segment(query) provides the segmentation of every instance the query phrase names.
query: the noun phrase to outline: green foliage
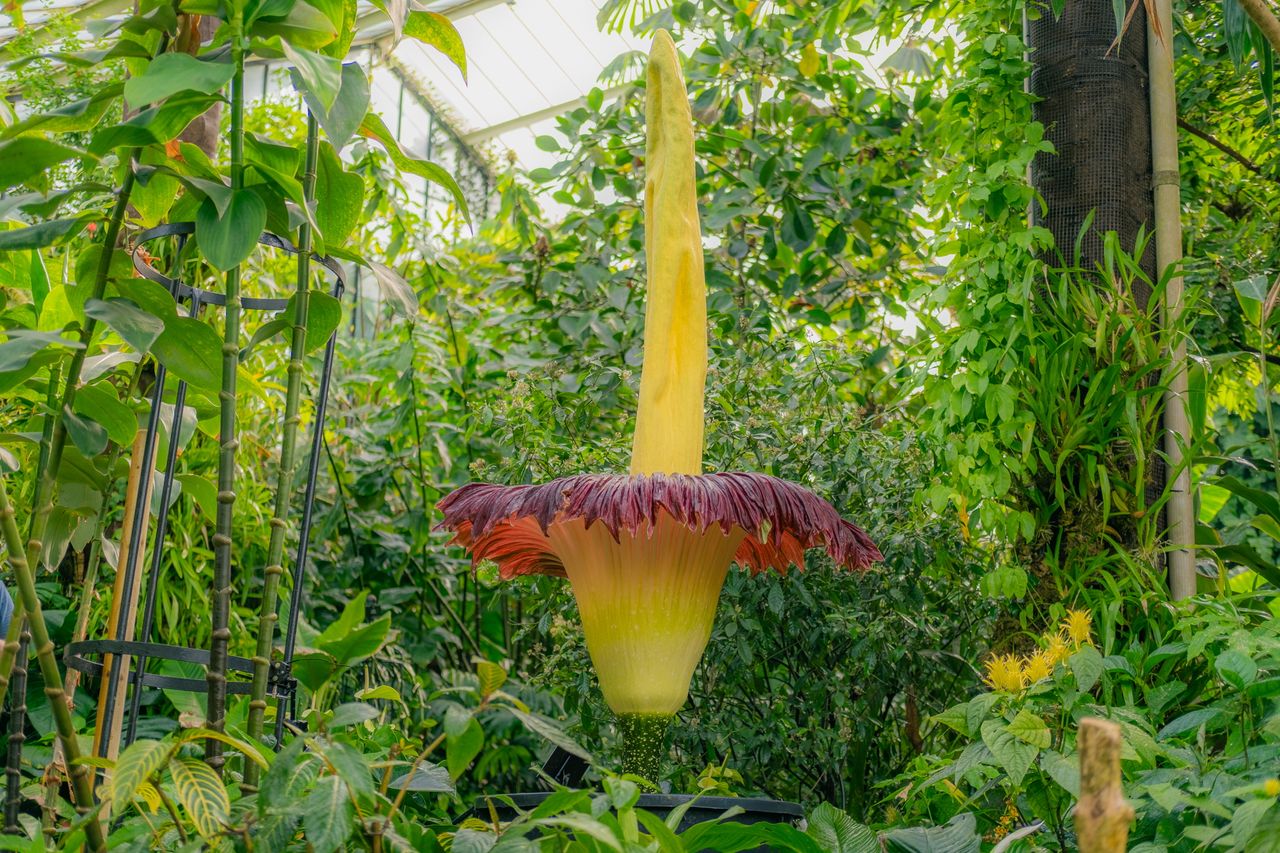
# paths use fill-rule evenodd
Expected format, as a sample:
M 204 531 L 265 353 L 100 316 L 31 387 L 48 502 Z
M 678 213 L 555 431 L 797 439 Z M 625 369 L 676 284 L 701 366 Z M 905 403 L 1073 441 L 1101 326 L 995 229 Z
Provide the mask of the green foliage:
M 835 573 L 822 559 L 801 574 L 752 578 L 735 571 L 727 584 L 707 655 L 673 744 L 667 782 L 676 790 L 759 793 L 806 802 L 809 828 L 745 827 L 725 820 L 681 830 L 638 807 L 638 788 L 608 774 L 617 765 L 612 723 L 596 691 L 568 590 L 548 578 L 500 584 L 491 566 L 471 567 L 431 529 L 440 495 L 474 477 L 516 484 L 589 470 L 623 470 L 640 353 L 643 224 L 642 84 L 626 54 L 539 146 L 557 156 L 526 177 L 513 170 L 499 179 L 499 217 L 476 225 L 475 240 L 427 241 L 399 171 L 440 184 L 463 209 L 460 189 L 441 167 L 409 156 L 369 103 L 368 78 L 345 60 L 354 30 L 354 3 L 183 4 L 183 12 L 227 16 L 214 44 L 181 47 L 184 22 L 172 5 L 145 1 L 122 30 L 91 51 L 69 42 L 47 56 L 28 34 L 8 48 L 27 110 L 0 132 L 0 435 L 13 492 L 33 504 L 56 419 L 68 440 L 49 513 L 39 588 L 55 643 L 101 632 L 115 566 L 124 471 L 158 364 L 191 384 L 163 556 L 157 635 L 192 646 L 207 646 L 219 395 L 231 372 L 242 418 L 232 529 L 246 580 L 268 562 L 286 346 L 298 305 L 245 330 L 232 370 L 225 372 L 218 310 L 187 318 L 158 286 L 134 278 L 128 255 L 102 246 L 121 188 L 132 182 L 121 245 L 160 221 L 196 221 L 196 240 L 147 246 L 157 267 L 218 289 L 221 270 L 242 264 L 251 295 L 282 295 L 297 286 L 294 260 L 256 248 L 261 228 L 294 235 L 306 223 L 317 250 L 364 263 L 351 327 L 313 276 L 305 340 L 306 371 L 336 329 L 341 336 L 300 644 L 303 733 L 290 730 L 279 756 L 242 738 L 247 709 L 233 705 L 224 742 L 232 749 L 225 782 L 216 783 L 194 750 L 208 709 L 198 697 L 146 689 L 143 738 L 113 770 L 119 848 L 973 850 L 1022 824 L 1045 823 L 1020 843 L 1067 850 L 1074 841 L 1075 725 L 1084 714 L 1123 724 L 1127 792 L 1138 808 L 1142 850 L 1263 849 L 1280 824 L 1272 782 L 1276 768 L 1273 62 L 1234 2 L 1181 9 L 1177 28 L 1180 115 L 1200 133 L 1182 139 L 1188 259 L 1184 265 L 1193 309 L 1180 324 L 1132 293 L 1152 284 L 1113 240 L 1103 270 L 1080 270 L 1071 250 L 1026 223 L 1036 196 L 1025 180 L 1032 157 L 1050 153 L 1024 87 L 1023 4 L 1011 0 L 924 3 L 606 3 L 602 21 L 672 26 L 687 47 L 705 235 L 714 369 L 709 382 L 708 463 L 795 479 L 870 529 L 887 555 L 884 567 L 861 578 Z M 1191 379 L 1202 540 L 1220 573 L 1191 611 L 1173 610 L 1162 594 L 1159 509 L 1167 496 L 1147 488 L 1158 455 L 1163 352 L 1187 339 L 1197 359 Z M 235 72 L 227 47 L 248 47 L 296 68 L 295 82 L 322 127 L 314 205 L 306 197 L 301 117 L 293 103 L 260 103 L 245 115 L 243 161 L 180 139 Z M 994 648 L 1019 655 L 1065 601 L 1091 605 L 1099 635 L 1031 685 L 977 693 L 977 663 Z M 593 758 L 588 784 L 601 790 L 553 793 L 547 804 L 503 826 L 468 811 L 478 795 L 531 789 L 552 745 Z M 458 33 L 441 16 L 388 1 L 393 33 L 424 41 L 466 72 Z M 53 763 L 54 710 L 33 673 L 27 753 L 33 768 Z M 262 585 L 247 580 L 233 591 L 232 652 L 247 654 Z M 54 790 L 44 792 L 45 818 L 64 847 L 82 844 L 84 824 Z M 235 785 L 247 762 L 271 762 L 256 792 Z M 76 695 L 71 724 L 83 731 L 93 718 L 93 697 Z M 879 68 L 867 56 L 875 38 L 898 43 Z
M 1161 606 L 1139 634 L 1103 637 L 1100 650 L 1088 644 L 1038 678 L 1013 689 L 993 675 L 998 690 L 976 696 L 934 717 L 932 724 L 960 735 L 947 751 L 920 757 L 909 772 L 891 783 L 892 790 L 909 783 L 910 795 L 901 807 L 906 821 L 925 815 L 936 819 L 974 808 L 986 830 L 1009 831 L 1003 815 L 1033 815 L 1046 823 L 1037 843 L 1049 849 L 1075 849 L 1070 810 L 1080 791 L 1075 729 L 1084 716 L 1104 717 L 1118 723 L 1123 733 L 1122 760 L 1126 795 L 1139 813 L 1130 844 L 1151 844 L 1170 851 L 1251 849 L 1270 836 L 1270 822 L 1277 810 L 1275 776 L 1280 764 L 1280 709 L 1274 700 L 1280 687 L 1280 634 L 1266 607 L 1269 596 L 1225 600 L 1199 599 L 1177 608 Z

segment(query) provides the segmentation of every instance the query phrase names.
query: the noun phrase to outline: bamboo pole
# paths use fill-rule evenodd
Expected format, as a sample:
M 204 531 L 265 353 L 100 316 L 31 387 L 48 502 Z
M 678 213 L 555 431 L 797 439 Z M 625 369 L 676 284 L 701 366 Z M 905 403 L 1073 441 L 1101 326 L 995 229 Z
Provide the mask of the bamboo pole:
M 8 753 L 6 771 L 5 834 L 19 833 L 18 815 L 21 803 L 21 758 L 26 739 L 25 731 L 27 708 L 27 684 L 29 648 L 31 637 L 29 622 L 26 618 L 18 620 L 22 626 L 19 643 L 19 651 L 13 670 L 13 704 L 10 710 L 10 727 L 8 735 Z
M 269 674 L 276 627 L 279 583 L 284 571 L 282 561 L 288 511 L 292 494 L 296 459 L 296 437 L 300 416 L 300 402 L 309 309 L 310 261 L 312 237 L 309 225 L 305 220 L 299 229 L 294 315 L 279 465 L 276 478 L 274 506 L 260 612 L 247 727 L 250 738 L 260 738 L 262 734 Z M 318 155 L 318 123 L 314 114 L 308 112 L 306 153 L 303 183 L 304 199 L 309 202 L 314 196 Z M 254 762 L 245 764 L 243 788 L 247 791 L 256 790 L 260 770 Z M 294 583 L 301 582 L 301 573 L 295 569 Z
M 1155 250 L 1158 277 L 1168 276 L 1164 294 L 1162 324 L 1166 330 L 1177 327 L 1184 310 L 1184 288 L 1181 274 L 1170 274 L 1182 260 L 1182 242 L 1176 96 L 1173 63 L 1172 38 L 1173 29 L 1171 0 L 1154 0 L 1155 25 L 1148 27 L 1148 44 L 1155 224 Z M 1192 439 L 1187 407 L 1187 356 L 1185 339 L 1179 335 L 1171 339 L 1164 402 L 1164 449 L 1172 479 L 1167 507 L 1168 571 L 1170 592 L 1174 599 L 1184 599 L 1196 593 L 1195 554 L 1195 516 L 1189 462 L 1185 457 Z
M 66 703 L 61 674 L 36 590 L 32 563 L 22 548 L 21 538 L 4 483 L 0 479 L 0 524 L 28 620 L 56 729 L 67 759 L 77 812 L 82 815 L 88 814 L 94 806 L 90 766 L 80 763 L 81 752 L 70 709 Z M 89 850 L 104 851 L 106 847 L 101 824 L 96 819 L 87 821 L 84 825 Z
M 230 635 L 230 607 L 232 587 L 232 537 L 236 455 L 238 447 L 236 408 L 241 305 L 240 269 L 238 265 L 226 273 L 225 312 L 221 378 L 217 512 L 213 543 L 215 552 L 209 665 L 207 673 L 207 726 L 218 733 L 224 730 L 227 699 L 227 671 Z M 233 75 L 231 83 L 231 126 L 230 131 L 231 187 L 234 193 L 242 190 L 244 174 L 244 73 L 245 33 L 242 13 L 236 13 L 229 22 Z M 225 762 L 222 741 L 211 738 L 206 741 L 206 761 L 220 776 Z
M 1275 50 L 1280 52 L 1280 21 L 1265 0 L 1238 0 L 1241 6 L 1251 18 Z
M 145 520 L 151 496 L 154 446 L 150 457 L 146 453 L 146 433 L 139 430 L 133 444 L 126 490 L 121 541 L 105 638 L 112 640 L 133 640 L 142 572 L 135 570 L 129 589 L 125 588 L 129 575 L 125 570 L 136 547 L 139 560 L 146 551 L 148 525 Z M 130 656 L 108 654 L 103 657 L 103 674 L 99 690 L 93 754 L 113 759 L 118 756 L 124 714 L 122 710 L 130 666 Z M 144 519 L 140 527 L 141 536 L 135 544 L 132 534 L 140 490 L 143 494 L 141 505 Z M 105 719 L 107 694 L 114 680 L 114 714 L 109 721 Z M 122 607 L 125 611 L 123 633 L 119 633 Z
M 1078 734 L 1078 747 L 1080 758 L 1080 798 L 1075 810 L 1075 822 L 1080 853 L 1124 853 L 1130 825 L 1136 813 L 1124 798 L 1121 781 L 1120 758 L 1122 740 L 1121 729 L 1116 723 L 1098 718 L 1086 718 L 1081 721 Z

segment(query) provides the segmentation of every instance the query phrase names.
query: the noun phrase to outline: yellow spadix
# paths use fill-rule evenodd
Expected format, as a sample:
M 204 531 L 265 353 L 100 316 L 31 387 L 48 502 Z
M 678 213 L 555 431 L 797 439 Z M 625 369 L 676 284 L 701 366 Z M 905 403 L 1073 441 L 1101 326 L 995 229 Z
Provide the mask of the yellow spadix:
M 676 48 L 668 33 L 660 30 L 653 41 L 647 70 L 645 192 L 644 198 L 648 283 L 643 364 L 630 474 L 701 474 L 704 420 L 704 393 L 707 363 L 706 294 L 696 188 L 692 118 Z

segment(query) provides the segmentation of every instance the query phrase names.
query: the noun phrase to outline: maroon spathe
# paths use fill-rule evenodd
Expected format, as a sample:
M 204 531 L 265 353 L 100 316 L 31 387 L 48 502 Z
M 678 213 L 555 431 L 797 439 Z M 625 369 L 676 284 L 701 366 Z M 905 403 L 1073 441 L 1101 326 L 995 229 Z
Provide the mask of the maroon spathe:
M 756 573 L 772 568 L 784 574 L 791 564 L 803 569 L 805 549 L 822 546 L 837 564 L 849 570 L 864 570 L 883 557 L 863 529 L 843 519 L 829 503 L 799 485 L 758 473 L 715 473 L 700 475 L 630 475 L 584 474 L 557 479 L 544 484 L 508 486 L 472 482 L 447 495 L 438 505 L 445 517 L 439 527 L 455 532 L 454 542 L 470 550 L 474 561 L 493 560 L 505 579 L 524 574 L 566 575 L 560 559 L 552 550 L 546 532 L 553 523 L 582 518 L 588 527 L 599 521 L 617 539 L 622 530 L 632 535 L 653 528 L 661 511 L 700 533 L 717 524 L 726 534 L 736 526 L 748 534 L 735 554 L 735 561 Z

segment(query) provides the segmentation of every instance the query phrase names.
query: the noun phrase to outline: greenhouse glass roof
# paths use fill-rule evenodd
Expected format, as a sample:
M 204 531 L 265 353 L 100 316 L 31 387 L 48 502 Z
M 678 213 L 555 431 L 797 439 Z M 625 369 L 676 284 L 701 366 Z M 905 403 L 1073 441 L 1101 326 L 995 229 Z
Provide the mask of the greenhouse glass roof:
M 543 164 L 548 155 L 536 148 L 535 138 L 553 124 L 555 117 L 578 105 L 616 56 L 638 47 L 635 40 L 625 35 L 600 32 L 595 20 L 602 0 L 438 0 L 416 4 L 449 16 L 461 34 L 468 54 L 468 81 L 445 57 L 408 38 L 392 48 L 390 23 L 382 12 L 362 0 L 357 43 L 369 46 L 368 60 L 374 67 L 375 97 L 393 129 L 398 125 L 406 148 L 418 148 L 433 132 L 430 122 L 442 121 L 453 140 L 496 159 L 511 151 L 525 168 Z M 73 35 L 86 43 L 109 31 L 131 4 L 126 0 L 22 0 L 17 4 L 23 27 L 47 31 L 51 38 Z M 0 22 L 0 54 L 17 33 L 18 16 L 11 15 Z M 404 100 L 404 85 L 420 103 L 413 113 L 393 122 Z M 398 79 L 388 82 L 387 75 L 377 73 L 377 66 L 385 66 Z

